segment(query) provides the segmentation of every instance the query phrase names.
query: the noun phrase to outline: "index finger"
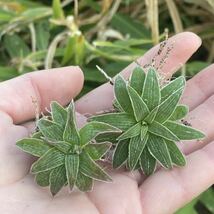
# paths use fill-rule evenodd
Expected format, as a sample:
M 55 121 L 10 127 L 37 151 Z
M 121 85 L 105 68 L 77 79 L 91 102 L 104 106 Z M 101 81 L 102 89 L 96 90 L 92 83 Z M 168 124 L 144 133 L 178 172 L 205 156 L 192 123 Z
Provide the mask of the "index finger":
M 161 71 L 166 78 L 168 78 L 184 64 L 199 47 L 201 44 L 201 40 L 196 34 L 188 32 L 184 32 L 171 37 L 168 41 L 169 44 L 174 43 L 174 46 L 165 65 L 164 66 Z M 100 111 L 109 109 L 112 107 L 113 93 L 112 86 L 108 83 L 106 83 L 84 96 L 76 102 L 76 108 L 78 112 L 83 113 L 90 113 L 92 114 Z M 138 59 L 138 63 L 141 65 L 149 64 L 151 60 L 158 51 L 160 45 L 157 45 L 146 53 L 145 55 Z M 132 63 L 121 72 L 122 76 L 128 77 L 133 69 L 136 67 L 136 63 Z M 157 61 L 164 57 L 162 53 L 157 59 Z

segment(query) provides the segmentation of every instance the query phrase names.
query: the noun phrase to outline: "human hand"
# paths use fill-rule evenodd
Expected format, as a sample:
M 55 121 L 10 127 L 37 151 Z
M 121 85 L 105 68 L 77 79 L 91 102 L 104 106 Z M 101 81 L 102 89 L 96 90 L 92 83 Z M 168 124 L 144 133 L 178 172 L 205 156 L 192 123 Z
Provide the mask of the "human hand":
M 189 106 L 191 110 L 187 119 L 193 126 L 205 132 L 207 136 L 203 142 L 186 142 L 181 145 L 183 150 L 187 155 L 187 166 L 183 168 L 175 168 L 169 172 L 161 168 L 153 175 L 148 178 L 146 178 L 137 172 L 129 173 L 115 170 L 111 172 L 114 182 L 112 183 L 96 183 L 92 192 L 88 193 L 73 192 L 69 196 L 65 190 L 61 191 L 55 198 L 51 197 L 46 188 L 40 188 L 35 184 L 31 175 L 29 175 L 29 170 L 32 160 L 28 155 L 22 152 L 15 146 L 15 141 L 28 135 L 31 129 L 31 124 L 22 122 L 32 119 L 35 114 L 35 107 L 30 98 L 35 96 L 42 112 L 48 106 L 51 100 L 56 100 L 62 104 L 67 104 L 80 90 L 82 86 L 83 78 L 80 70 L 76 67 L 56 69 L 54 72 L 42 71 L 29 74 L 4 82 L 0 84 L 0 113 L 1 117 L 0 126 L 0 204 L 0 212 L 6 214 L 18 213 L 65 214 L 67 213 L 90 214 L 100 213 L 105 214 L 140 214 L 144 213 L 149 214 L 170 214 L 182 206 L 214 183 L 214 143 L 212 143 L 214 135 L 212 130 L 214 114 L 212 109 L 214 105 L 213 100 L 214 87 L 212 86 L 214 66 L 210 66 L 188 82 L 182 101 Z M 169 57 L 162 71 L 166 77 L 170 77 L 196 50 L 200 45 L 200 39 L 191 33 L 183 33 L 171 38 L 170 41 L 174 41 L 174 48 Z M 76 102 L 76 110 L 81 113 L 94 113 L 98 111 L 111 108 L 113 96 L 112 86 L 107 83 L 82 98 Z M 147 64 L 152 57 L 157 51 L 158 47 L 155 47 L 137 61 L 142 65 Z M 134 62 L 122 72 L 126 77 L 135 65 Z M 77 118 L 82 121 L 86 118 L 80 115 Z

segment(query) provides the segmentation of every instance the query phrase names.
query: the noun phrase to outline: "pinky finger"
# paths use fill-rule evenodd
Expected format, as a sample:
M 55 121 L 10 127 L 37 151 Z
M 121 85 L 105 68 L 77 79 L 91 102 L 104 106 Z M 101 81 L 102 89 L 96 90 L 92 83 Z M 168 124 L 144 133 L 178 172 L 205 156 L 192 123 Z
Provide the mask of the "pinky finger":
M 140 194 L 142 206 L 143 213 L 152 214 L 154 213 L 159 214 L 169 214 L 173 213 L 178 209 L 183 206 L 204 191 L 210 186 L 214 183 L 214 142 L 213 142 L 206 146 L 202 149 L 195 152 L 191 154 L 187 157 L 187 166 L 183 168 L 176 168 L 170 171 L 162 169 L 147 179 L 140 187 Z

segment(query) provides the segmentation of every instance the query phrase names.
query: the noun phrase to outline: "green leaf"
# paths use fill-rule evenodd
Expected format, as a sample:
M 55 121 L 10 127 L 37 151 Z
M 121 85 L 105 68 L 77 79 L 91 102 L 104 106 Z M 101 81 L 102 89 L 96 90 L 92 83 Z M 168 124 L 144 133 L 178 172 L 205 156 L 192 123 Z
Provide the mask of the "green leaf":
M 80 34 L 81 35 L 74 34 L 69 37 L 67 43 L 66 43 L 63 57 L 62 62 L 63 65 L 67 64 L 71 64 L 72 63 L 77 65 L 81 65 L 83 62 L 85 54 L 85 40 L 84 35 Z
M 130 79 L 130 85 L 138 94 L 139 95 L 140 95 L 141 97 L 143 88 L 145 77 L 146 76 L 145 73 L 141 67 L 137 66 L 133 71 Z
M 61 141 L 51 144 L 56 148 L 62 152 L 66 154 L 67 153 L 72 149 L 73 149 L 73 145 L 71 145 L 71 144 L 64 141 Z
M 156 107 L 159 105 L 160 99 L 160 89 L 158 80 L 156 72 L 154 69 L 155 68 L 150 68 L 146 76 L 144 84 L 142 96 L 143 100 L 146 104 L 149 110 L 151 111 Z
M 4 46 L 6 49 L 11 58 L 22 57 L 24 57 L 30 54 L 30 50 L 26 43 L 25 42 L 18 34 L 14 34 L 10 35 L 6 34 L 4 37 L 3 44 L 4 42 Z
M 214 192 L 213 188 L 210 188 L 202 194 L 199 199 L 201 203 L 203 203 L 204 206 L 212 213 L 214 213 Z
M 16 68 L 9 66 L 0 66 L 0 80 L 2 81 L 10 79 L 15 77 L 19 75 L 19 73 Z
M 50 190 L 53 196 L 55 196 L 61 189 L 66 183 L 67 182 L 66 177 L 66 173 L 65 166 L 63 165 L 58 167 L 54 169 L 53 169 L 50 175 Z
M 68 107 L 67 114 L 67 119 L 65 129 L 63 135 L 63 137 L 64 141 L 68 142 L 72 144 L 79 144 L 80 142 L 80 138 L 78 130 L 76 125 L 75 110 L 75 109 L 74 105 L 73 100 Z
M 48 46 L 50 37 L 50 33 L 49 24 L 48 20 L 44 20 L 44 21 L 37 22 L 39 23 L 35 25 L 36 37 L 36 45 L 38 50 L 46 50 Z
M 64 14 L 61 4 L 60 0 L 53 0 L 52 4 L 53 12 L 53 18 L 56 19 L 64 19 Z
M 114 90 L 115 96 L 118 102 L 122 108 L 125 112 L 130 113 L 132 114 L 133 112 L 131 103 L 127 89 L 126 85 L 128 84 L 126 82 L 121 75 L 117 75 L 115 79 L 114 88 Z
M 113 157 L 113 168 L 118 168 L 122 166 L 124 164 L 128 157 L 129 141 L 130 140 L 125 140 L 123 141 L 119 141 L 114 152 Z
M 114 108 L 118 111 L 123 112 L 123 109 L 122 108 L 116 99 L 113 101 L 113 104 Z
M 54 122 L 61 126 L 63 128 L 65 127 L 67 119 L 67 112 L 60 104 L 55 101 L 52 101 L 51 104 L 51 114 Z
M 131 38 L 141 38 L 139 39 L 146 38 L 151 38 L 150 33 L 146 27 L 141 23 L 143 22 L 139 22 L 132 18 L 127 15 L 122 14 L 118 13 L 116 13 L 113 17 L 111 24 L 113 27 L 115 29 L 122 33 L 124 35 L 130 35 Z
M 175 122 L 168 121 L 163 125 L 181 140 L 188 140 L 199 139 L 203 139 L 205 136 L 205 134 L 195 129 L 185 125 L 179 124 Z
M 141 139 L 141 135 L 139 135 L 130 139 L 129 147 L 128 164 L 130 170 L 134 170 L 139 160 L 148 139 L 148 135 L 146 135 L 146 130 L 144 136 L 142 141 Z
M 153 134 L 164 138 L 168 140 L 177 141 L 179 141 L 179 138 L 174 134 L 167 128 L 163 125 L 155 121 L 153 123 L 149 125 L 148 130 L 149 132 Z
M 198 198 L 196 198 L 193 200 L 185 206 L 177 211 L 175 214 L 199 214 L 195 209 L 195 205 L 197 204 L 198 200 Z
M 141 126 L 141 131 L 140 136 L 142 141 L 144 139 L 146 134 L 147 134 L 148 128 L 148 126 Z
M 45 138 L 55 141 L 62 140 L 63 133 L 63 129 L 56 123 L 47 119 L 42 118 L 42 120 L 41 118 L 38 122 L 39 131 L 40 130 Z
M 174 121 L 180 120 L 185 117 L 188 113 L 189 110 L 187 106 L 185 105 L 178 105 L 173 113 L 170 117 L 169 120 Z
M 74 37 L 73 35 L 69 37 L 66 44 L 65 50 L 63 55 L 62 64 L 64 65 L 70 61 L 71 61 L 71 60 L 75 53 L 75 49 L 74 48 L 76 40 L 75 39 L 75 35 Z
M 91 191 L 93 186 L 93 179 L 87 176 L 80 172 L 79 172 L 77 177 L 76 184 L 77 187 L 80 191 L 87 192 Z
M 128 129 L 134 125 L 136 124 L 136 120 L 130 115 L 129 115 L 126 113 L 107 113 L 109 114 L 105 114 L 92 117 L 88 120 L 93 121 L 103 122 L 118 128 L 123 131 L 127 130 Z
M 65 163 L 66 175 L 69 187 L 70 187 L 70 190 L 72 190 L 76 181 L 78 172 L 79 170 L 79 155 L 66 155 L 65 158 Z
M 33 138 L 40 139 L 41 140 L 43 136 L 41 131 L 38 131 L 34 133 L 30 136 Z
M 174 79 L 176 80 L 171 81 L 161 89 L 161 103 L 165 101 L 171 94 L 175 93 L 178 89 L 183 88 L 184 88 L 185 84 L 185 82 L 186 82 L 184 77 L 183 76 L 179 76 L 181 77 Z
M 159 161 L 162 166 L 168 169 L 171 169 L 172 167 L 172 161 L 166 144 L 163 138 L 150 134 L 148 139 L 147 142 L 148 147 L 149 151 L 157 161 Z
M 134 137 L 140 134 L 141 130 L 141 123 L 138 123 L 136 124 L 130 128 L 122 134 L 117 138 L 118 142 L 119 140 L 123 140 L 125 139 Z
M 30 138 L 25 138 L 21 140 L 19 140 L 16 144 L 17 146 L 24 151 L 37 157 L 41 157 L 43 155 L 50 149 L 51 149 L 51 146 L 46 143 L 42 140 Z
M 36 175 L 35 177 L 36 183 L 42 187 L 50 186 L 49 185 L 49 181 L 51 170 L 47 171 L 41 172 L 37 174 Z
M 87 176 L 93 179 L 99 180 L 102 181 L 110 181 L 112 180 L 108 174 L 97 164 L 93 161 L 91 157 L 86 153 L 82 153 L 80 156 L 80 169 L 81 173 L 82 173 Z
M 163 123 L 168 120 L 173 113 L 176 108 L 177 105 L 181 97 L 183 90 L 183 88 L 180 88 L 172 94 L 160 104 L 158 111 L 155 118 L 156 121 Z
M 112 144 L 109 142 L 104 142 L 102 143 L 90 144 L 85 147 L 85 150 L 90 156 L 93 160 L 98 160 L 102 158 L 111 147 Z
M 137 122 L 141 121 L 144 118 L 149 114 L 149 110 L 147 106 L 144 102 L 140 96 L 134 89 L 129 86 L 127 86 L 128 92 L 131 102 L 135 118 Z
M 120 130 L 115 127 L 112 126 L 105 123 L 93 121 L 94 122 L 90 122 L 84 126 L 84 127 L 80 129 L 80 136 L 81 142 L 80 142 L 82 146 L 86 145 L 98 135 L 102 133 L 115 132 L 120 132 Z
M 54 148 L 53 148 L 49 150 L 32 165 L 31 172 L 33 173 L 37 173 L 50 170 L 64 164 L 64 157 L 65 157 L 63 153 L 58 150 Z
M 155 170 L 156 166 L 156 160 L 151 154 L 149 151 L 147 145 L 143 150 L 143 151 L 140 157 L 140 164 L 142 171 L 143 169 L 144 174 L 148 176 L 149 175 L 153 174 Z
M 186 160 L 184 156 L 177 146 L 175 142 L 171 141 L 165 140 L 165 142 L 167 146 L 168 150 L 170 154 L 171 159 L 173 163 L 174 164 L 178 166 L 185 166 L 186 164 Z
M 146 117 L 144 120 L 145 121 L 149 124 L 151 124 L 154 120 L 158 111 L 159 107 L 158 105 L 157 107 L 152 110 Z
M 118 142 L 117 139 L 121 133 L 117 133 L 113 132 L 111 133 L 107 133 L 99 134 L 95 139 L 96 142 L 98 143 L 107 142 L 111 142 L 112 144 L 116 144 Z

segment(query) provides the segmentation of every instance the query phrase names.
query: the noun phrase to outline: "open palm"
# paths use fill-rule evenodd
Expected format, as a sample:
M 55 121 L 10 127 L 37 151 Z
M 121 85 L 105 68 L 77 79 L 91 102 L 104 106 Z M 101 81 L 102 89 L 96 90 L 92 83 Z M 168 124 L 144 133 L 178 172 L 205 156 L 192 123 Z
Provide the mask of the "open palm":
M 25 122 L 33 119 L 35 112 L 35 105 L 32 101 L 32 97 L 37 100 L 41 111 L 45 111 L 51 101 L 56 100 L 65 106 L 82 89 L 83 77 L 81 70 L 77 67 L 69 67 L 31 73 L 2 83 L 0 85 L 0 205 L 0 214 L 23 214 L 27 213 L 54 214 L 94 214 L 98 213 L 107 214 L 170 214 L 195 197 L 214 183 L 214 145 L 212 141 L 214 137 L 214 87 L 212 83 L 214 79 L 214 66 L 211 65 L 188 82 L 182 101 L 190 107 L 190 112 L 187 119 L 193 126 L 205 132 L 207 136 L 203 142 L 199 141 L 186 142 L 180 145 L 183 151 L 187 154 L 188 164 L 183 168 L 178 168 L 168 171 L 160 169 L 153 175 L 147 178 L 137 172 L 131 173 L 120 171 L 111 171 L 114 183 L 95 183 L 94 190 L 89 193 L 74 192 L 69 195 L 64 188 L 54 199 L 49 193 L 47 188 L 41 188 L 34 183 L 34 178 L 29 173 L 32 158 L 18 149 L 15 145 L 16 141 L 28 135 L 32 131 L 33 122 Z M 170 38 L 174 43 L 174 48 L 162 70 L 166 78 L 171 76 L 197 49 L 200 45 L 200 39 L 192 33 L 182 33 Z M 93 91 L 76 102 L 79 123 L 85 123 L 85 117 L 81 115 L 87 113 L 94 113 L 111 108 L 113 96 L 112 85 L 105 84 Z M 150 59 L 156 54 L 158 47 L 154 47 L 137 61 L 143 65 L 149 63 Z M 135 64 L 133 63 L 121 73 L 127 77 Z

